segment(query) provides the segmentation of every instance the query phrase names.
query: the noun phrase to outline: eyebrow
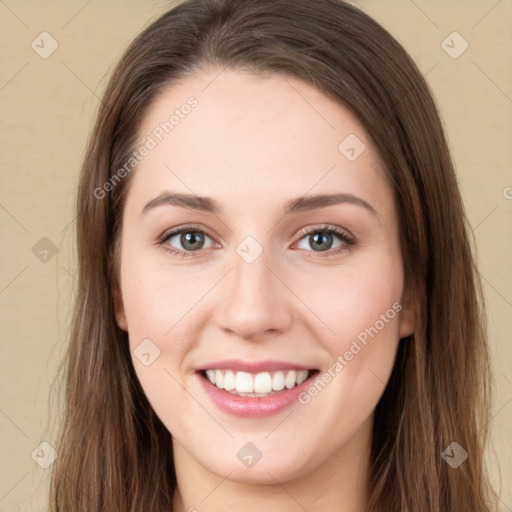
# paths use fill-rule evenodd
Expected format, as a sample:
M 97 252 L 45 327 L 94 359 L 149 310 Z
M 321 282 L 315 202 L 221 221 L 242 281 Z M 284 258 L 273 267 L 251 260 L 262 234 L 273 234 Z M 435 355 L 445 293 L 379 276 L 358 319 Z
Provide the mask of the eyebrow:
M 354 195 L 345 193 L 337 193 L 335 194 L 321 194 L 305 196 L 290 200 L 285 205 L 283 210 L 285 214 L 296 213 L 316 210 L 330 206 L 340 204 L 351 204 L 363 207 L 373 214 L 378 216 L 377 211 L 366 201 Z M 182 193 L 164 192 L 147 203 L 144 207 L 141 214 L 145 214 L 150 210 L 159 206 L 174 206 L 216 214 L 220 214 L 222 209 L 219 203 L 212 198 Z

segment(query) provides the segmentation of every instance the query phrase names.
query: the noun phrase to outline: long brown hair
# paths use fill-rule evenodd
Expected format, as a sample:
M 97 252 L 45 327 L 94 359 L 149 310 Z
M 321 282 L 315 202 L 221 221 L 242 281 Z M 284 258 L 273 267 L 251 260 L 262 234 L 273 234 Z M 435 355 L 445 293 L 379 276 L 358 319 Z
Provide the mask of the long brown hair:
M 392 375 L 375 412 L 371 457 L 368 511 L 488 512 L 494 510 L 496 497 L 488 479 L 483 455 L 488 436 L 491 380 L 481 285 L 472 254 L 470 233 L 442 125 L 427 83 L 402 46 L 382 27 L 356 7 L 339 0 L 187 0 L 162 15 L 130 45 L 115 69 L 102 100 L 81 171 L 77 208 L 78 285 L 68 352 L 62 366 L 65 401 L 57 450 L 60 455 L 53 465 L 50 506 L 53 512 L 119 512 L 170 511 L 176 483 L 171 436 L 152 409 L 138 381 L 131 361 L 127 334 L 117 326 L 114 313 L 115 245 L 121 226 L 124 198 L 131 178 L 126 177 L 101 198 L 93 191 L 103 187 L 130 157 L 142 118 L 158 92 L 194 70 L 210 67 L 277 73 L 306 81 L 351 110 L 365 128 L 386 167 L 399 215 L 400 241 L 407 287 L 412 291 L 416 306 L 415 334 L 401 341 Z M 455 470 L 440 455 L 454 441 L 467 451 L 468 459 Z

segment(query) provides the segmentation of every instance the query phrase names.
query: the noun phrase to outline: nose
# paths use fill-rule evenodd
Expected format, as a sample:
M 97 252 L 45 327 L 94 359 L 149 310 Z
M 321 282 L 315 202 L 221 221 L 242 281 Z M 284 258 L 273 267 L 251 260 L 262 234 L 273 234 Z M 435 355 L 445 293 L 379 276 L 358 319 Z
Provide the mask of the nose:
M 250 263 L 235 252 L 234 257 L 234 266 L 228 274 L 223 279 L 223 290 L 215 314 L 217 325 L 225 331 L 245 339 L 256 340 L 268 337 L 271 332 L 274 336 L 290 328 L 293 319 L 292 310 L 292 303 L 293 293 L 274 269 L 265 250 L 256 260 Z

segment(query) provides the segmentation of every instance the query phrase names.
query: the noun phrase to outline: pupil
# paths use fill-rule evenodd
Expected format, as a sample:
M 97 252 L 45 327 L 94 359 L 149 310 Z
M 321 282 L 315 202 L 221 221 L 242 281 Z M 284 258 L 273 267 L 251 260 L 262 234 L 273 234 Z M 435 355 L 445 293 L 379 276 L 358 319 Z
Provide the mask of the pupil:
M 324 250 L 329 250 L 332 245 L 332 236 L 324 233 L 317 233 L 313 235 L 312 235 L 314 243 L 311 245 Z M 322 242 L 326 242 L 326 239 L 330 240 L 330 243 L 327 243 L 327 247 L 323 248 L 321 246 Z
M 193 232 L 188 232 L 184 234 L 183 233 L 181 242 L 183 246 L 184 247 L 188 249 L 195 250 L 197 249 L 197 245 L 193 246 L 194 242 L 200 242 L 199 245 L 201 245 L 202 239 L 203 237 L 201 233 Z

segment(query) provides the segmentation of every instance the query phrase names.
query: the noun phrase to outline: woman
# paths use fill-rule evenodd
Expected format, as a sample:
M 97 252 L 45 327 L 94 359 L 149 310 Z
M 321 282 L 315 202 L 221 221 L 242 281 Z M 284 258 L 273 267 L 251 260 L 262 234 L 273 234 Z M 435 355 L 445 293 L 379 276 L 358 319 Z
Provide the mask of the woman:
M 471 253 L 466 219 L 441 123 L 426 82 L 406 52 L 383 28 L 355 7 L 337 0 L 189 0 L 161 16 L 131 44 L 116 68 L 105 93 L 84 162 L 78 196 L 77 226 L 79 286 L 66 368 L 66 407 L 51 489 L 52 511 L 320 510 L 325 511 L 495 511 L 496 498 L 488 482 L 483 458 L 489 415 L 489 368 L 480 284 Z

